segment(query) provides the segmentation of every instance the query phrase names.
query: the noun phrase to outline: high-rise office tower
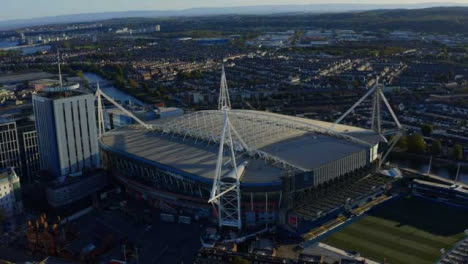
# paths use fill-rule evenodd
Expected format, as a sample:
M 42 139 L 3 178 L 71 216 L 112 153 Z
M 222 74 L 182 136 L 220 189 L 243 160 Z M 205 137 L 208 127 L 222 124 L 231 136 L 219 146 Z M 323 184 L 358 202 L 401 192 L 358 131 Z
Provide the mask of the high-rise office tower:
M 100 167 L 97 137 L 97 132 L 95 108 L 95 98 L 93 94 L 79 92 L 71 90 L 62 90 L 58 89 L 55 91 L 46 91 L 33 96 L 33 103 L 39 147 L 41 169 L 46 170 L 56 177 L 61 177 L 78 175 L 86 169 L 91 169 Z
M 13 120 L 2 118 L 0 116 L 0 169 L 8 168 L 13 167 L 17 171 L 21 171 L 21 160 L 17 133 L 16 122 Z
M 22 150 L 23 170 L 23 176 L 27 176 L 28 182 L 30 182 L 35 179 L 40 169 L 39 149 L 38 148 L 37 134 L 36 130 L 31 130 L 20 133 L 20 137 L 22 137 L 22 141 L 19 142 L 22 147 L 21 152 Z
M 33 95 L 33 107 L 34 111 L 41 170 L 47 171 L 53 178 L 48 184 L 46 192 L 48 203 L 55 208 L 59 208 L 75 203 L 88 206 L 92 195 L 103 188 L 107 183 L 106 173 L 100 168 L 100 162 L 95 104 L 95 95 L 87 92 L 78 90 L 79 85 L 63 85 L 59 61 L 59 87 L 46 87 L 40 93 Z
M 63 85 L 60 67 L 60 60 L 58 60 L 59 80 L 59 87 L 44 88 L 40 93 L 33 95 L 33 104 L 39 148 L 40 164 L 41 170 L 45 170 L 58 179 L 63 179 L 68 176 L 74 176 L 81 175 L 84 171 L 99 168 L 100 164 L 97 136 L 97 132 L 95 106 L 95 95 L 88 93 L 80 92 L 76 90 L 80 85 Z M 57 50 L 57 57 L 60 58 Z

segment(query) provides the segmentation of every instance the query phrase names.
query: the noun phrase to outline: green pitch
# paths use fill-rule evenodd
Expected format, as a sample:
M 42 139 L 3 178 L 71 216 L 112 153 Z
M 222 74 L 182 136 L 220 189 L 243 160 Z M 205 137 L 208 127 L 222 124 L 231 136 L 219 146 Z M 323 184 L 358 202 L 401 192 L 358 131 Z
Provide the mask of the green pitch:
M 364 257 L 381 262 L 386 261 L 393 264 L 420 264 L 433 263 L 441 257 L 440 248 L 450 250 L 453 245 L 464 237 L 464 230 L 468 228 L 468 210 L 460 210 L 433 202 L 411 197 L 391 201 L 383 205 L 354 223 L 327 237 L 323 242 L 342 249 L 359 252 Z

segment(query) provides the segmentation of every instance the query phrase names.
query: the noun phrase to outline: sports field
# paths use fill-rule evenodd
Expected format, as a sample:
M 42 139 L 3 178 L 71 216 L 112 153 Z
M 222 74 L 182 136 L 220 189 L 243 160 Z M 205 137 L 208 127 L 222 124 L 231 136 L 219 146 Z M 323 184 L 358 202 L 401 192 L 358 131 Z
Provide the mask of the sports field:
M 359 252 L 362 256 L 376 261 L 394 264 L 418 264 L 435 263 L 441 255 L 440 248 L 451 249 L 453 245 L 464 237 L 464 230 L 468 228 L 468 210 L 455 209 L 441 204 L 416 198 L 402 198 L 388 202 L 374 210 L 362 218 L 326 238 L 323 242 L 342 249 Z

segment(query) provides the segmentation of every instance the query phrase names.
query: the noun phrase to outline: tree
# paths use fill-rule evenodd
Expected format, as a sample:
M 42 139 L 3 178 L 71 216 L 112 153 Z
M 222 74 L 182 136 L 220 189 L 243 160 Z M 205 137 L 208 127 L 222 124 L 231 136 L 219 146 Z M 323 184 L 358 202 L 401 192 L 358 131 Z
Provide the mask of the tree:
M 416 153 L 424 153 L 426 150 L 426 143 L 421 135 L 415 133 L 407 137 L 407 147 L 409 152 Z
M 464 99 L 460 98 L 455 101 L 455 105 L 460 107 L 464 107 L 468 104 L 467 103 Z
M 362 85 L 361 82 L 361 80 L 360 79 L 356 77 L 353 81 L 352 83 L 353 87 L 357 89 L 358 88 Z
M 138 84 L 135 80 L 131 79 L 129 79 L 129 84 L 132 89 L 134 89 L 138 88 L 139 85 Z
M 425 124 L 421 126 L 421 130 L 422 134 L 426 137 L 428 137 L 432 134 L 433 130 L 433 126 L 429 124 Z
M 232 261 L 233 264 L 247 264 L 251 263 L 250 261 L 239 256 L 235 256 Z
M 440 74 L 440 75 L 435 78 L 437 78 L 436 80 L 442 83 L 448 83 L 449 81 L 449 80 L 448 76 L 444 74 Z
M 407 138 L 406 136 L 402 136 L 398 141 L 396 146 L 401 149 L 403 150 L 407 149 Z
M 436 155 L 437 155 L 441 154 L 442 150 L 441 142 L 439 140 L 435 140 L 432 144 L 432 145 L 431 149 L 433 154 Z
M 85 78 L 84 74 L 82 70 L 78 70 L 75 72 L 77 77 L 79 77 L 83 79 Z
M 71 45 L 70 41 L 65 41 L 61 43 L 62 48 L 70 48 L 71 46 Z
M 463 157 L 463 149 L 462 145 L 458 144 L 456 144 L 452 150 L 452 156 L 454 159 L 461 160 Z

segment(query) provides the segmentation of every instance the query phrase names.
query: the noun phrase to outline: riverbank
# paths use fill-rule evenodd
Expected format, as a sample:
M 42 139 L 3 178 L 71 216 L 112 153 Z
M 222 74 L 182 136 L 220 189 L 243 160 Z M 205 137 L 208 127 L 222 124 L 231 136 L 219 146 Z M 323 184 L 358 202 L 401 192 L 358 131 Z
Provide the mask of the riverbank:
M 411 153 L 405 152 L 392 152 L 389 157 L 391 158 L 395 158 L 408 159 L 421 161 L 425 162 L 429 162 L 431 155 L 427 154 L 422 155 L 420 154 Z M 433 162 L 436 162 L 440 164 L 444 164 L 444 165 L 457 167 L 459 163 L 461 165 L 459 166 L 466 168 L 468 172 L 468 161 L 464 161 L 464 160 L 460 161 L 452 160 L 433 156 Z
M 390 163 L 399 167 L 404 168 L 412 169 L 422 173 L 427 173 L 429 167 L 430 155 L 420 155 L 411 153 L 401 152 L 395 152 L 390 154 L 389 159 Z M 431 173 L 438 176 L 449 179 L 455 179 L 457 172 L 458 163 L 457 161 L 434 157 L 433 158 L 431 168 Z M 465 161 L 461 161 L 460 164 L 459 180 L 464 183 L 468 183 L 468 163 Z
M 142 101 L 138 99 L 133 96 L 128 94 L 112 85 L 100 85 L 100 89 L 107 95 L 117 100 L 123 104 L 130 104 L 134 105 L 145 106 L 146 104 Z M 90 72 L 84 72 L 83 75 L 86 80 L 91 84 L 94 84 L 98 82 L 101 83 L 109 83 L 104 78 L 94 73 Z
M 21 51 L 23 55 L 33 54 L 40 51 L 47 51 L 51 49 L 51 45 L 45 45 L 41 43 L 36 44 L 24 45 L 19 45 L 19 42 L 15 41 L 0 40 L 0 51 Z

